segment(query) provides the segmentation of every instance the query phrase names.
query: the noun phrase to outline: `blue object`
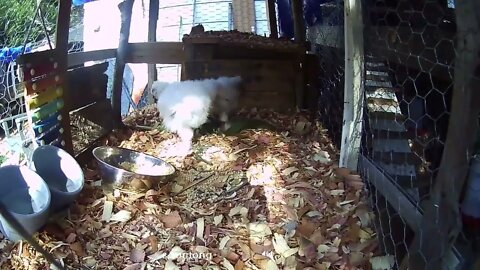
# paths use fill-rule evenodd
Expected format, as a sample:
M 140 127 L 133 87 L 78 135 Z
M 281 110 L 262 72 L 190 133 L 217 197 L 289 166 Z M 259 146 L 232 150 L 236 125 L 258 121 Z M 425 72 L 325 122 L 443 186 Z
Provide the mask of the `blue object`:
M 11 62 L 13 62 L 21 55 L 23 50 L 23 46 L 19 46 L 17 47 L 6 47 L 1 49 L 0 52 L 0 62 L 7 64 Z M 29 53 L 32 49 L 29 45 L 25 46 L 25 53 Z
M 84 175 L 81 167 L 72 155 L 62 149 L 62 144 L 63 140 L 56 142 L 61 146 L 53 146 L 51 145 L 41 146 L 35 149 L 32 156 L 32 167 L 44 180 L 47 184 L 51 194 L 51 205 L 50 212 L 54 213 L 70 205 L 78 197 L 84 186 Z
M 293 17 L 291 9 L 291 4 L 290 0 L 277 0 L 277 4 L 279 21 L 279 31 L 280 37 L 282 37 L 290 39 L 294 38 L 294 28 Z
M 72 3 L 75 6 L 80 6 L 86 3 L 96 1 L 94 0 L 73 0 Z
M 15 218 L 19 222 L 21 223 L 30 236 L 32 235 L 47 223 L 51 201 L 51 194 L 47 184 L 42 177 L 32 170 L 25 166 L 7 165 L 0 168 L 0 198 L 7 209 Z M 24 239 L 0 214 L 0 231 L 10 240 L 16 242 Z
M 38 137 L 43 133 L 49 130 L 56 125 L 57 125 L 58 121 L 61 121 L 62 117 L 61 118 L 60 112 L 56 112 L 56 113 L 51 116 L 50 116 L 44 120 L 39 122 L 39 123 L 34 125 L 33 128 L 36 137 Z
M 325 0 L 305 0 L 304 12 L 304 16 L 306 24 L 309 26 L 313 26 L 317 24 L 321 24 L 323 20 L 322 13 L 321 4 L 325 3 L 327 1 Z
M 63 133 L 64 132 L 62 128 L 61 129 L 60 124 L 59 124 L 54 128 L 53 128 L 48 131 L 44 133 L 38 138 L 36 140 L 39 145 L 44 145 L 49 144 L 53 141 L 60 137 Z

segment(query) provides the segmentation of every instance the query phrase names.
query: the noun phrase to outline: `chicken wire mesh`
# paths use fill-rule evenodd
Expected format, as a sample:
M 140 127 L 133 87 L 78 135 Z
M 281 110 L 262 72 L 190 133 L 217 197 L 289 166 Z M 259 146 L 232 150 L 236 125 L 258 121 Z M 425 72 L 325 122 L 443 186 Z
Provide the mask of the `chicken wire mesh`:
M 318 108 L 318 117 L 327 129 L 332 140 L 338 148 L 340 148 L 342 132 L 344 94 L 344 69 L 345 65 L 344 60 L 344 10 L 343 1 L 337 0 L 332 1 L 320 1 L 320 8 L 316 23 L 312 25 L 307 25 L 307 38 L 312 46 L 312 52 L 318 55 L 320 71 L 318 81 Z
M 4 162 L 12 154 L 16 155 L 18 159 L 22 160 L 24 156 L 23 144 L 30 139 L 23 133 L 23 127 L 26 122 L 26 109 L 23 95 L 24 89 L 20 79 L 19 68 L 17 64 L 18 57 L 24 53 L 30 53 L 47 50 L 55 47 L 55 34 L 57 22 L 57 15 L 58 1 L 43 1 L 38 9 L 36 0 L 21 1 L 5 0 L 0 7 L 0 140 L 0 153 Z M 82 10 L 74 7 L 72 8 L 69 49 L 70 52 L 78 52 L 83 50 L 81 19 L 82 15 Z
M 359 169 L 366 180 L 371 197 L 371 203 L 377 215 L 376 227 L 382 250 L 391 257 L 392 267 L 399 268 L 405 267 L 411 255 L 413 239 L 425 232 L 423 227 L 419 225 L 421 214 L 432 198 L 432 194 L 441 165 L 448 161 L 448 157 L 442 160 L 452 108 L 452 95 L 455 84 L 455 68 L 456 56 L 463 52 L 456 49 L 456 41 L 458 37 L 455 4 L 451 1 L 363 0 L 364 39 L 364 54 L 363 131 L 361 150 L 361 160 Z M 453 269 L 454 265 L 448 265 L 447 258 L 453 254 L 445 247 L 437 257 L 419 254 L 427 268 L 439 262 L 447 269 Z M 462 232 L 454 244 L 470 249 L 470 239 Z M 438 224 L 438 213 L 432 223 Z M 459 170 L 468 171 L 468 164 Z M 457 254 L 460 260 L 469 259 Z M 460 201 L 453 208 L 460 209 Z M 478 32 L 478 28 L 472 29 L 473 33 Z M 440 239 L 429 239 L 433 243 Z M 464 153 L 470 157 L 473 153 Z

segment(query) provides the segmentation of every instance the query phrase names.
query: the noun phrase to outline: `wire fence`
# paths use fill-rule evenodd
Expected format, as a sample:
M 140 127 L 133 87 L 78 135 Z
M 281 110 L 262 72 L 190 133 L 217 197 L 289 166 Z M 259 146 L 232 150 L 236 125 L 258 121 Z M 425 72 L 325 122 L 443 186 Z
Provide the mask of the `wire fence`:
M 317 14 L 316 23 L 307 27 L 307 38 L 312 46 L 312 52 L 318 56 L 320 69 L 318 87 L 314 90 L 318 91 L 318 117 L 324 125 L 333 141 L 339 149 L 340 148 L 342 132 L 344 93 L 344 69 L 345 65 L 344 60 L 344 12 L 343 1 L 338 0 L 332 1 L 321 1 L 319 14 Z
M 23 144 L 27 139 L 22 132 L 26 120 L 25 116 L 26 110 L 24 96 L 24 88 L 20 78 L 20 72 L 16 61 L 21 54 L 47 50 L 55 48 L 55 38 L 58 1 L 43 1 L 38 9 L 36 0 L 21 1 L 5 0 L 0 7 L 0 140 L 0 155 L 4 157 L 13 155 L 17 156 L 14 163 L 23 161 Z M 69 52 L 78 52 L 83 50 L 83 30 L 81 23 L 83 14 L 82 9 L 73 7 L 71 16 L 70 45 Z
M 412 254 L 415 239 L 428 232 L 421 222 L 421 212 L 426 210 L 435 198 L 434 186 L 438 184 L 440 172 L 451 160 L 443 155 L 447 139 L 447 133 L 452 115 L 452 93 L 457 86 L 454 78 L 463 74 L 454 66 L 462 52 L 455 43 L 459 36 L 455 14 L 456 10 L 453 1 L 363 0 L 363 6 L 365 65 L 364 81 L 363 134 L 362 140 L 360 170 L 369 185 L 372 206 L 377 214 L 377 230 L 383 251 L 392 256 L 393 267 L 405 267 L 409 260 L 416 256 L 421 256 L 427 270 L 440 261 L 443 266 L 447 266 L 448 248 L 443 248 L 437 258 L 424 253 Z M 464 247 L 470 247 L 470 243 L 462 232 L 455 243 Z M 439 213 L 429 221 L 440 228 Z M 450 240 L 448 235 L 441 235 L 444 239 L 429 239 L 432 243 Z M 461 202 L 457 199 L 452 207 L 458 212 Z M 468 172 L 468 164 L 464 164 L 461 170 Z M 464 152 L 464 156 L 472 157 L 472 152 Z M 478 32 L 478 25 L 476 29 L 472 28 L 470 34 Z M 473 209 L 478 209 L 480 205 L 477 201 Z M 419 244 L 425 246 L 425 241 Z

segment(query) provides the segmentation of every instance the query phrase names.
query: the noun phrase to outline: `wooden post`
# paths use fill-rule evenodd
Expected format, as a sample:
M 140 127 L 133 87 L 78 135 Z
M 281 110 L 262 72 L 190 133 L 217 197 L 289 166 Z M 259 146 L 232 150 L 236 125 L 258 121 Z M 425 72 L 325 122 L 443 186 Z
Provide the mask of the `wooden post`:
M 302 43 L 303 45 L 306 41 L 306 29 L 305 22 L 303 14 L 303 1 L 301 0 L 292 0 L 291 3 L 292 14 L 293 16 L 295 40 L 298 43 Z
M 457 1 L 455 10 L 456 16 L 457 31 L 455 69 L 454 88 L 452 98 L 452 104 L 446 142 L 438 175 L 428 203 L 425 207 L 420 230 L 416 235 L 410 251 L 409 269 L 442 269 L 446 263 L 445 254 L 451 249 L 453 244 L 462 228 L 459 210 L 459 204 L 460 196 L 468 174 L 470 159 L 473 151 L 478 128 L 478 116 L 480 112 L 480 93 L 478 89 L 480 79 L 475 72 L 479 68 L 480 42 L 480 2 L 476 0 L 469 0 L 465 1 Z M 435 262 L 431 259 L 438 258 Z
M 57 22 L 55 50 L 58 52 L 58 58 L 57 60 L 59 73 L 63 73 L 64 79 L 62 83 L 64 105 L 61 111 L 62 117 L 61 124 L 64 129 L 63 135 L 65 143 L 65 150 L 72 155 L 74 155 L 71 131 L 70 126 L 70 118 L 68 109 L 71 105 L 66 103 L 70 100 L 69 95 L 69 89 L 65 89 L 68 85 L 68 78 L 67 74 L 68 64 L 68 44 L 70 20 L 72 0 L 59 1 Z
M 114 128 L 121 128 L 124 126 L 122 121 L 121 110 L 121 101 L 122 91 L 123 75 L 126 63 L 125 60 L 127 53 L 128 42 L 130 33 L 130 29 L 132 12 L 134 0 L 125 0 L 119 4 L 119 8 L 121 12 L 121 23 L 119 45 L 117 50 L 115 68 L 113 82 L 113 90 L 111 102 L 112 104 L 113 118 L 113 124 Z
M 265 0 L 266 2 L 267 11 L 267 15 L 269 23 L 270 35 L 271 38 L 278 38 L 277 19 L 276 11 L 275 0 Z
M 362 93 L 364 88 L 364 64 L 363 29 L 362 9 L 360 0 L 347 0 L 344 8 L 345 18 L 345 79 L 343 125 L 342 131 L 341 152 L 339 164 L 340 167 L 346 167 L 352 170 L 357 170 L 359 154 L 360 142 L 361 142 L 363 97 Z
M 148 42 L 156 42 L 156 38 L 157 26 L 159 10 L 159 0 L 150 0 L 149 9 L 149 15 L 148 36 Z M 153 82 L 157 80 L 157 76 L 156 65 L 154 64 L 149 64 L 148 67 L 148 85 L 147 89 L 150 89 Z

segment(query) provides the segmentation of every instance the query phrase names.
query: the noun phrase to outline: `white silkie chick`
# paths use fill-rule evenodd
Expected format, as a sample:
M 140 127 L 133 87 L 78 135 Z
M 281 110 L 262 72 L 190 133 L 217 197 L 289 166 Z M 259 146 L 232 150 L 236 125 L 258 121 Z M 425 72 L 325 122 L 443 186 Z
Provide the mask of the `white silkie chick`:
M 242 79 L 238 76 L 236 77 L 221 77 L 217 79 L 210 79 L 183 81 L 170 83 L 157 81 L 153 83 L 151 91 L 153 96 L 157 101 L 157 107 L 161 118 L 166 129 L 171 132 L 175 133 L 181 138 L 181 145 L 176 148 L 177 155 L 182 156 L 186 156 L 192 152 L 192 143 L 194 135 L 194 130 L 206 123 L 210 114 L 213 113 L 217 115 L 223 123 L 223 130 L 228 129 L 229 125 L 228 121 L 230 113 L 238 107 L 239 89 Z
M 197 81 L 185 81 L 169 83 L 159 82 L 152 83 L 152 93 L 157 100 L 157 108 L 162 119 L 165 127 L 168 131 L 175 133 L 181 138 L 181 145 L 176 150 L 177 154 L 181 156 L 190 154 L 192 150 L 192 142 L 194 134 L 194 130 L 198 128 L 207 121 L 209 113 L 211 107 L 217 91 L 218 85 L 210 80 Z

